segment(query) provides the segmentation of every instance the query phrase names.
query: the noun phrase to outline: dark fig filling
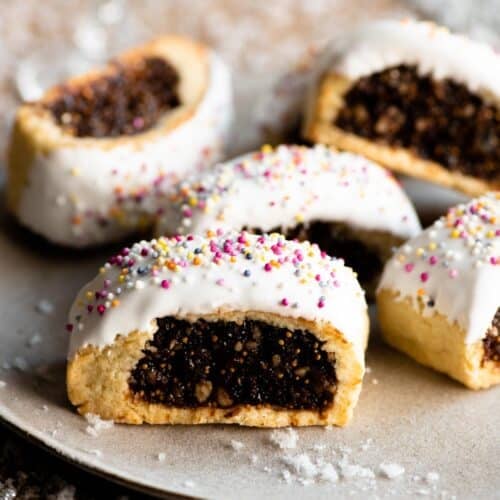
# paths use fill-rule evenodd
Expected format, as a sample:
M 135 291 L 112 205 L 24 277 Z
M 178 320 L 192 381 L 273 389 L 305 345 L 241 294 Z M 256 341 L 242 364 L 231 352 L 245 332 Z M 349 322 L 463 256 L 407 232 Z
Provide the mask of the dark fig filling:
M 483 341 L 484 352 L 483 361 L 494 361 L 500 364 L 500 307 L 496 313 L 491 325 Z
M 76 89 L 64 88 L 61 97 L 46 106 L 52 114 L 58 124 L 64 131 L 77 137 L 92 137 L 97 138 L 133 135 L 146 131 L 155 125 L 163 113 L 180 105 L 180 101 L 177 91 L 179 76 L 174 67 L 160 57 L 147 57 L 134 65 L 122 66 L 116 63 L 116 69 L 112 75 L 104 76 Z
M 322 349 L 323 343 L 308 331 L 281 328 L 262 321 L 246 320 L 241 324 L 230 321 L 208 322 L 202 319 L 192 322 L 169 317 L 157 319 L 158 329 L 143 351 L 143 356 L 132 370 L 129 380 L 129 387 L 136 396 L 150 403 L 158 403 L 173 407 L 189 408 L 206 407 L 229 409 L 238 405 L 268 405 L 281 409 L 302 409 L 322 411 L 332 403 L 337 385 L 334 359 Z
M 465 86 L 450 79 L 435 80 L 429 75 L 419 75 L 415 66 L 400 65 L 361 78 L 354 83 L 344 96 L 344 103 L 334 122 L 336 126 L 346 131 L 368 139 L 392 146 L 406 148 L 421 158 L 437 162 L 450 170 L 491 181 L 500 179 L 500 109 L 486 102 L 479 96 L 469 91 Z

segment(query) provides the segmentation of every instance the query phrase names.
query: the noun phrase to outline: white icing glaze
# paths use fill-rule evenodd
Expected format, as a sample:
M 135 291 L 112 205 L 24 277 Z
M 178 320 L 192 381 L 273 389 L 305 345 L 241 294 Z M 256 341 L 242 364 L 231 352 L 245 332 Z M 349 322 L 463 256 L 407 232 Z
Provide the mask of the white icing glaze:
M 362 356 L 367 328 L 367 307 L 363 292 L 351 269 L 344 266 L 342 260 L 332 258 L 321 252 L 315 244 L 288 241 L 280 234 L 261 236 L 235 232 L 227 233 L 220 232 L 214 237 L 189 236 L 140 242 L 110 259 L 95 278 L 81 290 L 70 311 L 68 330 L 72 331 L 69 352 L 70 360 L 80 348 L 87 345 L 102 347 L 113 342 L 117 334 L 126 335 L 135 330 L 152 332 L 152 319 L 171 315 L 182 318 L 188 315 L 200 315 L 222 311 L 255 311 L 275 313 L 285 316 L 329 323 L 342 332 L 346 340 L 353 344 L 358 353 Z
M 465 343 L 473 343 L 483 338 L 495 315 L 500 303 L 500 193 L 492 193 L 453 208 L 448 213 L 419 235 L 402 246 L 391 260 L 387 263 L 378 290 L 389 289 L 399 293 L 399 299 L 411 298 L 417 309 L 420 302 L 424 307 L 423 312 L 424 316 L 431 316 L 436 311 L 446 316 L 451 323 L 457 322 L 465 332 Z
M 209 166 L 221 158 L 228 138 L 230 121 L 232 117 L 232 96 L 230 75 L 228 69 L 218 56 L 210 53 L 210 74 L 208 87 L 202 100 L 193 116 L 165 136 L 156 135 L 139 149 L 133 137 L 128 141 L 110 149 L 87 145 L 59 148 L 47 155 L 38 152 L 29 170 L 28 182 L 22 193 L 17 215 L 23 224 L 56 243 L 78 247 L 93 245 L 120 239 L 134 232 L 156 213 L 158 200 L 172 185 L 189 172 Z
M 269 231 L 278 227 L 288 228 L 315 220 L 344 222 L 358 228 L 388 232 L 402 239 L 407 239 L 419 233 L 421 228 L 413 206 L 393 176 L 381 167 L 360 156 L 349 153 L 340 153 L 320 145 L 311 148 L 296 146 L 280 146 L 273 150 L 266 147 L 262 151 L 241 156 L 229 162 L 216 165 L 213 169 L 193 176 L 180 183 L 167 205 L 157 227 L 157 234 L 204 234 L 207 230 L 220 228 L 225 229 L 259 228 L 263 231 Z
M 465 85 L 473 92 L 486 92 L 500 98 L 500 56 L 488 45 L 471 40 L 464 36 L 450 33 L 447 29 L 428 22 L 385 20 L 365 24 L 331 44 L 329 57 L 329 69 L 354 79 L 400 64 L 416 65 L 421 74 L 431 74 L 437 79 L 450 78 Z

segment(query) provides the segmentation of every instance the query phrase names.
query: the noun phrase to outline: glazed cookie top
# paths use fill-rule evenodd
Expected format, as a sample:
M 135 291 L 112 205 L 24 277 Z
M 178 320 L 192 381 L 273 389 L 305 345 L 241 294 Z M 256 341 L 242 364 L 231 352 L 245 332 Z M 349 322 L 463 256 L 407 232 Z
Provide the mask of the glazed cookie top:
M 500 305 L 500 192 L 495 192 L 452 208 L 432 225 L 418 236 L 403 245 L 387 263 L 378 290 L 386 289 L 398 292 L 401 298 L 412 298 L 415 307 L 423 307 L 423 316 L 430 316 L 436 311 L 448 317 L 451 323 L 456 322 L 466 331 L 465 343 L 473 343 L 483 338 Z
M 321 145 L 311 148 L 300 146 L 281 146 L 275 149 L 265 145 L 261 151 L 248 154 L 218 165 L 179 184 L 176 191 L 166 205 L 157 227 L 157 234 L 184 234 L 190 232 L 198 234 L 218 228 L 228 229 L 257 228 L 265 233 L 280 227 L 285 229 L 315 220 L 344 222 L 359 228 L 389 232 L 404 239 L 417 235 L 421 228 L 413 206 L 393 176 L 379 166 L 360 156 L 349 153 L 340 153 Z
M 287 240 L 280 234 L 260 236 L 236 232 L 224 233 L 220 231 L 209 236 L 178 236 L 172 239 L 160 238 L 148 242 L 142 241 L 110 258 L 94 279 L 81 290 L 71 309 L 67 329 L 71 334 L 69 357 L 73 357 L 79 348 L 89 344 L 100 347 L 111 344 L 118 334 L 126 335 L 133 331 L 153 331 L 155 318 L 171 315 L 182 318 L 188 315 L 200 315 L 222 311 L 254 311 L 267 312 L 319 322 L 328 322 L 340 331 L 359 350 L 363 350 L 367 324 L 367 307 L 363 293 L 352 270 L 344 265 L 342 260 L 329 257 L 315 245 Z
M 468 87 L 470 91 L 482 91 L 500 97 L 500 56 L 488 45 L 471 40 L 462 35 L 452 34 L 445 28 L 429 22 L 383 20 L 366 24 L 333 43 L 326 58 L 328 66 L 334 71 L 347 76 L 353 80 L 384 69 L 402 64 L 415 65 L 422 74 L 431 74 L 437 79 L 450 78 Z

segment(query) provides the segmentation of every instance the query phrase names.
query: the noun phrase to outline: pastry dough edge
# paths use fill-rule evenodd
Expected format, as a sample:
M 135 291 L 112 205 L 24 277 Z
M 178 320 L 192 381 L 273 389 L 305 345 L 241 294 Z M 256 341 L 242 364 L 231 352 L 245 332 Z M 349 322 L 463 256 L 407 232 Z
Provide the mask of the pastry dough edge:
M 465 331 L 456 323 L 451 323 L 446 316 L 436 311 L 431 317 L 423 316 L 422 309 L 415 308 L 410 297 L 402 298 L 395 290 L 381 289 L 377 294 L 377 304 L 379 324 L 383 339 L 390 345 L 398 350 L 403 352 L 420 363 L 448 375 L 471 389 L 483 389 L 500 383 L 500 364 L 493 361 L 482 363 L 484 350 L 481 341 L 470 344 L 465 344 Z
M 303 132 L 305 138 L 314 142 L 330 145 L 340 149 L 360 154 L 396 172 L 424 180 L 457 190 L 471 196 L 477 196 L 492 190 L 500 190 L 500 182 L 489 182 L 470 176 L 448 170 L 442 165 L 436 162 L 422 159 L 415 155 L 407 149 L 380 144 L 353 134 L 348 133 L 333 125 L 333 120 L 343 104 L 343 96 L 353 82 L 341 75 L 333 73 L 328 73 L 319 80 L 318 86 L 307 106 Z
M 308 330 L 326 342 L 324 348 L 329 352 L 334 352 L 336 357 L 336 375 L 339 382 L 332 406 L 320 413 L 309 410 L 283 410 L 265 406 L 240 405 L 226 409 L 204 407 L 191 409 L 166 407 L 160 404 L 147 403 L 132 395 L 128 386 L 128 378 L 131 370 L 142 356 L 142 349 L 154 333 L 134 331 L 125 336 L 117 336 L 114 343 L 101 349 L 95 346 L 85 346 L 69 361 L 67 371 L 67 387 L 69 399 L 81 414 L 92 413 L 119 423 L 140 424 L 195 424 L 228 423 L 247 426 L 268 427 L 319 425 L 346 425 L 351 418 L 360 393 L 365 366 L 364 356 L 368 335 L 368 315 L 364 337 L 357 346 L 345 340 L 340 332 L 331 325 L 318 323 L 299 318 L 288 318 L 270 313 L 250 311 L 244 312 L 231 311 L 184 318 L 192 321 L 201 318 L 211 321 L 222 320 L 239 322 L 245 319 L 256 319 L 282 327 Z

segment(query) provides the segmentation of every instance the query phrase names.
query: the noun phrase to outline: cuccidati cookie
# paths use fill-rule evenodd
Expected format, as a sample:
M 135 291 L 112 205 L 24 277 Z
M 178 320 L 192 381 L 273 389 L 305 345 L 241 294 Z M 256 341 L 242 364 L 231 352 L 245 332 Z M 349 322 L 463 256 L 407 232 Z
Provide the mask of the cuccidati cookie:
M 490 47 L 427 22 L 385 20 L 366 24 L 337 38 L 326 52 L 319 66 L 307 106 L 304 133 L 308 139 L 362 154 L 398 172 L 457 189 L 473 196 L 500 189 L 500 55 Z
M 377 295 L 378 312 L 382 334 L 387 342 L 422 363 L 447 374 L 474 390 L 500 383 L 500 192 L 489 194 L 453 208 L 420 235 L 403 245 L 386 265 Z
M 352 271 L 340 260 L 329 257 L 315 245 L 286 240 L 281 234 L 255 235 L 243 232 L 219 232 L 210 236 L 180 236 L 139 242 L 111 258 L 92 281 L 81 290 L 72 307 L 69 320 L 70 344 L 67 383 L 69 398 L 81 414 L 90 413 L 122 423 L 181 424 L 228 423 L 252 426 L 275 427 L 291 425 L 345 425 L 350 419 L 360 391 L 364 372 L 364 355 L 368 332 L 367 306 L 361 289 Z
M 218 229 L 243 229 L 255 233 L 281 232 L 289 239 L 309 240 L 316 243 L 329 254 L 341 258 L 358 273 L 359 280 L 368 291 L 373 292 L 384 262 L 392 255 L 392 248 L 419 233 L 421 228 L 413 206 L 397 182 L 389 172 L 363 157 L 348 153 L 340 153 L 324 146 L 307 147 L 282 145 L 274 149 L 266 145 L 261 151 L 248 154 L 218 165 L 208 171 L 190 177 L 178 185 L 164 206 L 157 227 L 157 235 L 201 234 Z
M 9 209 L 23 225 L 54 243 L 74 247 L 86 247 L 117 240 L 150 226 L 158 198 L 174 183 L 191 171 L 204 168 L 220 158 L 226 142 L 232 111 L 230 75 L 226 66 L 212 50 L 191 40 L 174 36 L 165 37 L 129 51 L 104 67 L 68 81 L 50 90 L 38 101 L 22 105 L 17 113 L 9 150 L 7 197 Z

